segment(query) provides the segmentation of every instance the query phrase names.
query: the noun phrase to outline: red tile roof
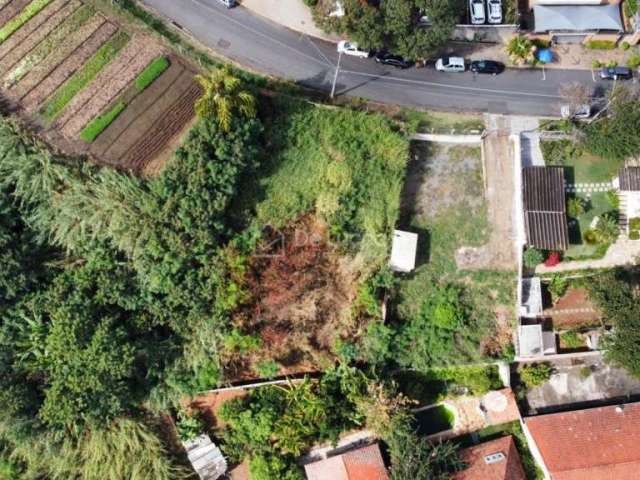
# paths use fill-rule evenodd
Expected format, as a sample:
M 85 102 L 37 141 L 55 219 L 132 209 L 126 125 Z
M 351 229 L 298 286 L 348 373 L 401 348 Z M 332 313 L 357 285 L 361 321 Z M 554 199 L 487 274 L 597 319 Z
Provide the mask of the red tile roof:
M 540 452 L 553 480 L 635 480 L 640 478 L 640 402 L 622 405 L 594 408 L 583 410 L 543 415 L 526 418 L 525 422 Z
M 452 480 L 526 480 L 520 457 L 512 437 L 508 436 L 487 442 L 462 450 L 460 453 L 462 459 L 468 466 L 468 468 L 455 474 Z M 504 454 L 505 459 L 489 464 L 485 461 L 485 456 L 500 453 Z
M 388 474 L 383 461 L 379 447 L 376 443 L 369 446 L 354 450 L 306 465 L 305 469 L 308 480 L 389 480 Z

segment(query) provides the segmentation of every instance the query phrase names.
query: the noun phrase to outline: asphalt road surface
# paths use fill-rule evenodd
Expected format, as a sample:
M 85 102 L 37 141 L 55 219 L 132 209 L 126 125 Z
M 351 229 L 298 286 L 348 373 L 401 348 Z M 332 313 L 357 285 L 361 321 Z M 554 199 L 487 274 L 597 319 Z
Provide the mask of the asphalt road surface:
M 362 59 L 343 55 L 336 87 L 336 95 L 350 95 L 393 104 L 460 111 L 477 111 L 495 113 L 533 115 L 558 115 L 562 101 L 558 94 L 559 87 L 564 83 L 578 81 L 592 86 L 598 96 L 613 85 L 596 77 L 595 83 L 591 71 L 548 69 L 543 73 L 541 69 L 530 70 L 508 69 L 498 76 L 439 72 L 431 66 L 401 70 L 376 64 L 373 59 Z M 308 87 L 330 91 L 338 58 L 334 44 L 303 35 L 269 21 L 241 7 L 227 9 L 216 0 L 142 0 L 147 6 L 192 35 L 204 44 L 228 58 L 257 71 L 287 79 Z

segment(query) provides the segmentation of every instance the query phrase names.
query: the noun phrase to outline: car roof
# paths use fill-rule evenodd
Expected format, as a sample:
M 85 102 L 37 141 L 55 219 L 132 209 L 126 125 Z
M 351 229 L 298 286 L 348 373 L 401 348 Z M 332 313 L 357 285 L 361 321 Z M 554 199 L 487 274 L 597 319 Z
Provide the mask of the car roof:
M 464 58 L 460 57 L 446 57 L 445 59 L 444 57 L 445 63 L 447 63 L 450 65 L 464 65 Z M 446 61 L 447 59 L 448 61 L 448 62 Z

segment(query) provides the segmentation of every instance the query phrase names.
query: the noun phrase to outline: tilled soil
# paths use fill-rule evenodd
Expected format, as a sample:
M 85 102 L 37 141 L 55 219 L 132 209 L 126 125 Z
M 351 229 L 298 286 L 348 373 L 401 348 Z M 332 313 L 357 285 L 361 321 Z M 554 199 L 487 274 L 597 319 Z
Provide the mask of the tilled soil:
M 163 53 L 163 48 L 151 38 L 140 36 L 136 36 L 130 41 L 117 58 L 112 61 L 92 82 L 71 101 L 56 123 L 61 128 L 61 132 L 66 136 L 75 139 L 86 125 L 103 111 L 136 77 L 155 58 Z
M 26 7 L 32 0 L 13 0 L 8 4 L 0 10 L 0 27 L 4 26 L 6 23 L 14 17 Z
M 8 89 L 8 97 L 15 99 L 20 99 L 47 77 L 51 71 L 58 67 L 68 56 L 87 41 L 97 31 L 105 24 L 106 20 L 103 16 L 98 14 L 88 21 L 72 34 L 61 42 L 47 57 L 32 68 L 17 84 Z
M 32 113 L 59 87 L 81 67 L 104 43 L 110 39 L 117 30 L 117 26 L 109 22 L 105 22 L 78 48 L 53 70 L 47 74 L 45 78 L 22 98 L 22 105 L 25 110 Z
M 30 20 L 23 28 L 28 27 L 31 32 L 27 35 L 23 33 L 23 29 L 19 30 L 15 33 L 4 43 L 0 47 L 0 55 L 2 58 L 0 61 L 0 75 L 3 76 L 14 68 L 16 64 L 24 58 L 45 38 L 76 10 L 81 4 L 76 1 L 72 1 L 64 5 L 57 11 L 46 18 L 40 17 L 48 9 L 45 9 L 38 15 Z

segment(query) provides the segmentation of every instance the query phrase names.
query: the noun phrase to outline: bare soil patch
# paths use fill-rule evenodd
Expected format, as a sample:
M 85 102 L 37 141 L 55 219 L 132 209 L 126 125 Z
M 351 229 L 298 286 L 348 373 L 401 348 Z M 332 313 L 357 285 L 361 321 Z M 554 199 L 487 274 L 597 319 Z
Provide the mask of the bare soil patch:
M 556 303 L 552 308 L 544 311 L 544 315 L 551 318 L 553 323 L 554 327 L 572 327 L 598 324 L 602 317 L 600 312 L 594 303 L 591 301 L 585 288 L 578 288 L 570 287 L 567 291 Z
M 24 58 L 44 39 L 70 16 L 80 6 L 79 2 L 72 1 L 63 7 L 44 21 L 29 34 L 24 38 L 20 37 L 20 42 L 14 45 L 15 48 L 5 54 L 0 63 L 0 75 L 3 76 L 10 71 Z M 19 29 L 12 37 L 21 33 L 22 29 Z M 34 19 L 40 16 L 36 16 L 27 23 L 28 26 Z M 10 36 L 8 42 L 12 41 Z
M 0 27 L 4 26 L 7 22 L 13 18 L 29 4 L 31 0 L 14 0 L 5 6 L 0 10 Z
M 104 22 L 82 45 L 73 52 L 55 68 L 36 86 L 23 97 L 21 101 L 22 105 L 27 112 L 32 113 L 37 110 L 44 101 L 85 63 L 105 42 L 109 40 L 117 30 L 117 26 L 109 22 Z

